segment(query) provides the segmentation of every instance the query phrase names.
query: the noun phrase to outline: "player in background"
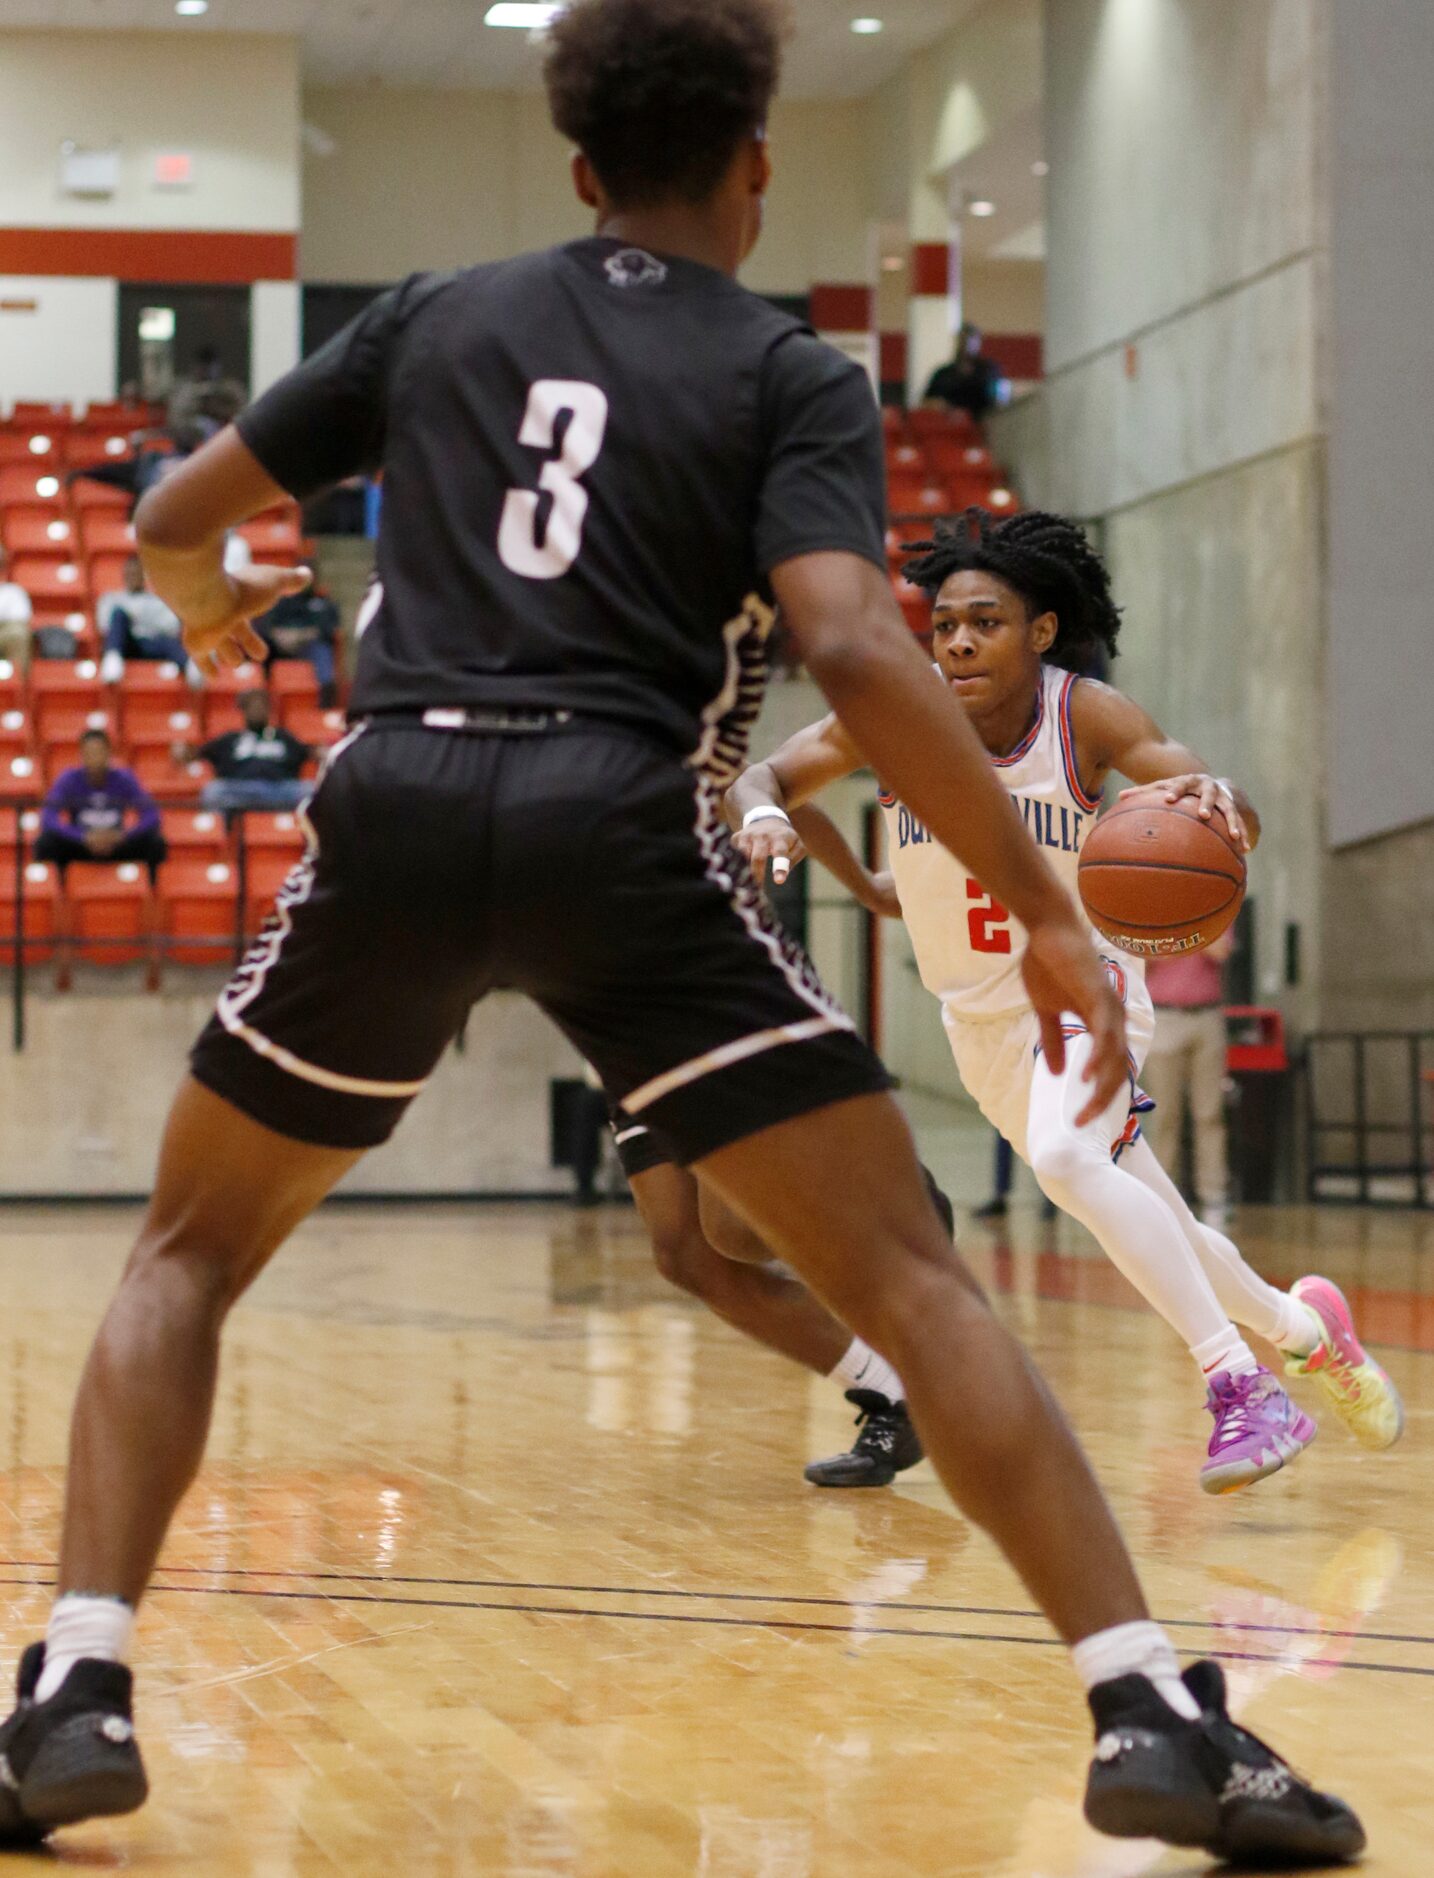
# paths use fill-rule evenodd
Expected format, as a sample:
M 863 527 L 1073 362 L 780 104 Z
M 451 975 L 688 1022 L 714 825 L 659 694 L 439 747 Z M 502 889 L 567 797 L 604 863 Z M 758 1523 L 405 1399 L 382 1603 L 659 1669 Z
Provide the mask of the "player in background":
M 886 571 L 882 427 L 863 372 L 734 278 L 757 238 L 772 163 L 765 130 L 780 65 L 781 13 L 772 0 L 572 0 L 549 28 L 547 91 L 597 234 L 541 253 L 406 283 L 378 300 L 150 493 L 135 520 L 151 583 L 180 617 L 197 663 L 236 665 L 261 652 L 251 621 L 302 583 L 274 571 L 224 572 L 224 532 L 278 501 L 383 470 L 378 597 L 360 647 L 349 735 L 335 748 L 307 812 L 315 840 L 197 1044 L 167 1123 L 154 1197 L 85 1369 L 74 1414 L 56 1600 L 45 1637 L 23 1653 L 14 1712 L 0 1727 L 0 1836 L 23 1840 L 84 1817 L 132 1810 L 146 1795 L 125 1663 L 135 1611 L 207 1441 L 226 1315 L 288 1236 L 368 1149 L 388 1138 L 476 1002 L 497 984 L 524 991 L 557 1021 L 617 1102 L 650 1122 L 841 1318 L 900 1371 L 926 1449 L 963 1514 L 989 1531 L 1073 1655 L 1099 1734 L 1085 1806 L 1103 1830 L 1279 1858 L 1296 1848 L 1352 1856 L 1365 1842 L 1358 1820 L 1229 1719 L 1216 1664 L 1179 1669 L 1080 1446 L 1020 1346 L 991 1313 L 942 1229 L 887 1075 L 767 911 L 720 817 L 761 698 L 775 609 L 856 746 L 1028 929 L 1023 970 L 1053 1068 L 1064 1063 L 1063 1011 L 1090 1024 L 1083 1109 L 1103 1113 L 1124 1081 L 1124 1020 L 1068 895 L 1012 813 L 977 738 L 906 632 Z
M 1097 1118 L 1081 1121 L 1080 1072 L 1089 1044 L 1074 1024 L 1063 1069 L 1045 1056 L 1019 973 L 1025 939 L 1019 921 L 979 877 L 934 843 L 921 818 L 883 789 L 890 863 L 923 982 L 938 999 L 961 1080 L 987 1117 L 1027 1161 L 1047 1196 L 1090 1231 L 1114 1263 L 1185 1342 L 1204 1379 L 1214 1425 L 1200 1482 L 1211 1493 L 1235 1491 L 1280 1469 L 1314 1439 L 1315 1426 L 1253 1355 L 1236 1325 L 1252 1329 L 1284 1352 L 1287 1375 L 1317 1381 L 1330 1407 L 1367 1448 L 1388 1448 L 1402 1432 L 1402 1407 L 1390 1379 L 1360 1345 L 1346 1299 L 1327 1278 L 1304 1276 L 1286 1294 L 1259 1278 L 1224 1234 L 1198 1221 L 1140 1133 L 1139 1113 L 1151 1106 L 1134 1082 L 1155 1026 L 1141 962 L 1091 935 L 1126 1007 L 1132 1073 L 1129 1088 Z M 1259 839 L 1260 820 L 1242 790 L 1212 774 L 1192 749 L 1164 733 L 1146 711 L 1107 684 L 1073 676 L 1098 645 L 1114 657 L 1120 622 L 1103 562 L 1075 523 L 1037 510 L 1000 520 L 974 507 L 913 550 L 906 576 L 931 596 L 935 672 L 966 711 L 1015 806 L 1063 881 L 1075 892 L 1079 854 L 1112 773 L 1142 787 L 1163 784 L 1165 801 L 1195 796 L 1204 819 L 1220 813 L 1246 851 Z M 834 716 L 796 735 L 733 787 L 728 811 L 758 872 L 792 845 L 784 813 L 864 763 L 856 743 Z
M 923 1450 L 906 1406 L 904 1386 L 891 1364 L 843 1326 L 775 1257 L 771 1250 L 718 1195 L 677 1162 L 652 1129 L 618 1111 L 612 1120 L 615 1145 L 662 1277 L 689 1293 L 730 1326 L 797 1364 L 840 1383 L 858 1414 L 859 1433 L 850 1451 L 808 1464 L 803 1474 L 811 1484 L 824 1488 L 880 1488 L 923 1459 Z M 889 874 L 872 875 L 824 812 L 809 804 L 791 815 L 803 851 L 817 857 L 868 912 L 899 918 L 900 909 Z M 952 1203 L 927 1171 L 928 1186 L 948 1235 L 955 1234 Z

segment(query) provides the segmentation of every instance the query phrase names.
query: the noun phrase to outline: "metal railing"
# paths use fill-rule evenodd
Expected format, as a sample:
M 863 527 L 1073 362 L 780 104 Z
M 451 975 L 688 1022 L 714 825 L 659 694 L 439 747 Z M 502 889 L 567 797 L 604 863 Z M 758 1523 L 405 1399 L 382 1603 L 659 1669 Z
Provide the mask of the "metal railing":
M 1313 1202 L 1353 1202 L 1364 1205 L 1434 1207 L 1434 1030 L 1317 1032 L 1307 1039 L 1304 1059 L 1307 1195 Z

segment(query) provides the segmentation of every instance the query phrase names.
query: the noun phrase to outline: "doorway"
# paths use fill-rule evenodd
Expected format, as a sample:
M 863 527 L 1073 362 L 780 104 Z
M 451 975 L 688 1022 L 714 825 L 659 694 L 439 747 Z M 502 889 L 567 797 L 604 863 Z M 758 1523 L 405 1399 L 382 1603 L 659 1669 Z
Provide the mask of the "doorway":
M 163 285 L 122 283 L 119 290 L 118 391 L 133 387 L 143 401 L 164 403 L 177 380 L 188 374 L 200 353 L 211 352 L 216 356 L 219 376 L 243 386 L 247 398 L 251 366 L 251 292 L 248 286 Z

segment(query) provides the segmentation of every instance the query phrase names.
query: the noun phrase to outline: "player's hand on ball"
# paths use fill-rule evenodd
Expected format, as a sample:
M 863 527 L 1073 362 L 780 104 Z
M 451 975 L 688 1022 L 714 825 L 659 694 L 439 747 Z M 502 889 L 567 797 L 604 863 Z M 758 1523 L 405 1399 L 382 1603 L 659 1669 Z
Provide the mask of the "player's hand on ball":
M 250 621 L 268 612 L 280 599 L 302 592 L 313 580 L 310 568 L 284 568 L 255 565 L 242 575 L 226 575 L 227 596 L 222 609 L 209 619 L 184 619 L 182 636 L 186 651 L 205 675 L 213 677 L 221 667 L 237 667 L 251 661 L 264 662 L 269 649 Z
M 1222 814 L 1233 838 L 1246 853 L 1254 846 L 1236 804 L 1230 784 L 1225 780 L 1206 773 L 1192 773 L 1165 779 L 1159 783 L 1124 789 L 1120 793 L 1120 799 L 1147 792 L 1159 792 L 1165 801 L 1172 804 L 1187 796 L 1196 797 L 1200 819 L 1209 822 L 1216 809 Z
M 1084 1078 L 1093 1084 L 1091 1096 L 1076 1121 L 1080 1127 L 1100 1116 L 1130 1079 L 1124 1011 L 1086 931 L 1072 918 L 1030 929 L 1021 973 L 1040 1024 L 1042 1048 L 1051 1072 L 1059 1074 L 1065 1067 L 1065 1042 L 1062 1032 L 1062 1014 L 1071 1012 L 1086 1026 L 1092 1040 L 1092 1053 Z
M 783 815 L 774 814 L 755 819 L 733 835 L 734 844 L 746 857 L 757 881 L 763 883 L 767 866 L 771 864 L 774 883 L 780 886 L 787 879 L 793 866 L 805 857 L 806 850 L 792 825 Z

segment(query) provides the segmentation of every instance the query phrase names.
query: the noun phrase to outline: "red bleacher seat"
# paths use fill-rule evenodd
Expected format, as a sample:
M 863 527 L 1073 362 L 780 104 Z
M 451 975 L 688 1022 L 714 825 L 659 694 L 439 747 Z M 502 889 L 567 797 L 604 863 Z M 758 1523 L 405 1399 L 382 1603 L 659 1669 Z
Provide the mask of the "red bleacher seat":
M 931 631 L 931 604 L 925 592 L 898 574 L 893 580 L 893 589 L 909 627 L 915 634 L 924 635 Z
M 61 895 L 59 928 L 66 954 L 100 965 L 132 963 L 151 955 L 153 947 L 153 908 L 147 868 L 135 862 L 106 863 L 79 862 L 69 865 Z
M 344 713 L 339 709 L 321 710 L 316 704 L 290 706 L 281 720 L 285 728 L 302 741 L 318 749 L 324 749 L 339 740 L 345 732 L 347 725 Z
M 17 705 L 0 712 L 0 762 L 7 762 L 13 756 L 30 753 L 33 743 L 32 727 L 25 711 Z
M 938 514 L 946 512 L 952 508 L 951 494 L 945 486 L 933 483 L 903 479 L 892 481 L 889 491 L 888 506 L 890 514 Z
M 958 434 L 974 439 L 978 436 L 978 428 L 968 412 L 934 408 L 916 408 L 907 413 L 906 424 L 913 436 L 923 439 L 942 434 Z
M 302 549 L 302 533 L 298 509 L 285 509 L 266 512 L 245 524 L 239 532 L 248 543 L 257 562 L 289 565 L 298 559 Z
M 165 955 L 182 964 L 209 965 L 228 963 L 234 956 L 239 903 L 238 867 L 224 859 L 184 859 L 169 862 L 161 868 L 159 881 L 160 927 Z
M 54 468 L 59 459 L 57 435 L 53 430 L 0 429 L 0 463 L 16 463 Z
M 930 473 L 937 478 L 956 478 L 977 475 L 988 477 L 994 473 L 994 461 L 989 450 L 966 434 L 951 434 L 941 433 L 923 441 L 925 460 Z
M 90 592 L 96 597 L 123 590 L 125 569 L 134 552 L 131 548 L 115 552 L 111 551 L 91 554 L 88 561 L 88 583 Z
M 17 849 L 23 844 L 26 850 L 31 847 L 39 831 L 40 818 L 38 810 L 32 809 L 21 811 L 14 807 L 0 808 L 0 893 L 8 890 L 13 893 Z
M 317 704 L 319 689 L 318 679 L 313 667 L 306 659 L 279 659 L 271 661 L 267 669 L 272 707 L 277 722 L 288 723 L 287 712 L 298 706 Z
M 180 700 L 170 709 L 164 703 L 126 706 L 123 722 L 123 733 L 125 745 L 133 755 L 146 748 L 171 748 L 175 743 L 192 744 L 200 742 L 200 721 L 196 704 L 191 708 L 186 708 L 186 700 Z
M 297 857 L 262 852 L 249 857 L 246 871 L 245 920 L 244 928 L 246 935 L 255 934 L 274 910 L 276 896 L 291 872 Z
M 128 515 L 133 507 L 134 498 L 131 492 L 121 488 L 81 477 L 71 485 L 70 496 L 75 509 L 85 516 L 96 510 L 113 510 Z
M 134 453 L 129 435 L 105 429 L 78 428 L 62 435 L 61 444 L 63 459 L 69 468 L 74 469 L 92 467 L 101 463 L 123 460 Z
M 218 861 L 228 858 L 231 845 L 223 816 L 213 810 L 169 809 L 162 812 L 162 830 L 171 852 L 176 858 L 188 861 Z
M 11 505 L 0 512 L 0 537 L 11 554 L 32 553 L 73 556 L 78 540 L 76 524 L 66 513 L 51 506 L 36 503 Z
M 177 712 L 187 712 L 193 720 L 193 730 L 184 734 L 191 741 L 200 723 L 200 702 L 184 680 L 180 667 L 172 661 L 128 660 L 118 687 L 119 718 L 121 734 L 128 739 L 132 722 L 139 718 L 147 720 Z
M 36 722 L 44 725 L 53 711 L 84 712 L 100 710 L 103 704 L 103 693 L 98 674 L 98 667 L 93 660 L 43 660 L 32 663 L 30 675 L 30 689 Z
M 120 511 L 101 509 L 87 511 L 82 518 L 83 549 L 91 557 L 103 553 L 130 556 L 135 552 L 136 544 L 132 522 Z
M 243 728 L 243 719 L 238 704 L 240 693 L 266 686 L 265 668 L 253 663 L 236 668 L 224 668 L 212 677 L 206 677 L 202 695 L 204 736 L 207 739 Z
M 197 800 L 211 774 L 207 766 L 197 761 L 183 765 L 176 763 L 170 750 L 153 747 L 137 749 L 131 767 L 144 788 L 160 802 L 185 802 Z
M 0 660 L 0 710 L 5 710 L 24 707 L 26 700 L 24 675 L 10 660 Z
M 11 568 L 11 578 L 28 592 L 36 606 L 45 605 L 63 607 L 75 599 L 85 600 L 88 596 L 88 585 L 84 570 L 79 563 L 62 555 L 31 553 L 15 555 Z
M 13 801 L 30 799 L 43 790 L 44 785 L 39 758 L 26 754 L 0 759 L 0 801 Z
M 163 421 L 164 412 L 160 406 L 121 400 L 94 401 L 88 405 L 81 421 L 87 425 L 113 425 L 130 430 L 142 429 Z
M 57 928 L 58 882 L 56 870 L 52 864 L 31 862 L 25 866 L 23 886 L 23 951 L 26 962 L 41 962 L 52 957 L 54 936 Z M 18 930 L 16 882 L 13 867 L 7 872 L 0 872 L 0 963 L 13 964 Z
M 1007 514 L 1016 512 L 1021 507 L 1013 490 L 1003 485 L 988 489 L 981 505 L 997 514 Z
M 17 400 L 12 408 L 9 420 L 10 425 L 17 428 L 42 428 L 47 425 L 63 427 L 72 424 L 74 420 L 72 407 L 68 401 L 45 402 L 41 401 Z
M 902 438 L 889 443 L 887 449 L 887 463 L 891 475 L 920 478 L 925 475 L 927 466 L 925 457 L 921 448 L 911 441 Z
M 0 462 L 0 509 L 19 504 L 42 504 L 61 511 L 68 505 L 61 478 L 53 468 L 35 467 L 29 462 Z
M 258 855 L 290 855 L 297 859 L 306 845 L 304 830 L 296 814 L 291 812 L 250 811 L 243 817 L 243 839 L 251 859 Z

